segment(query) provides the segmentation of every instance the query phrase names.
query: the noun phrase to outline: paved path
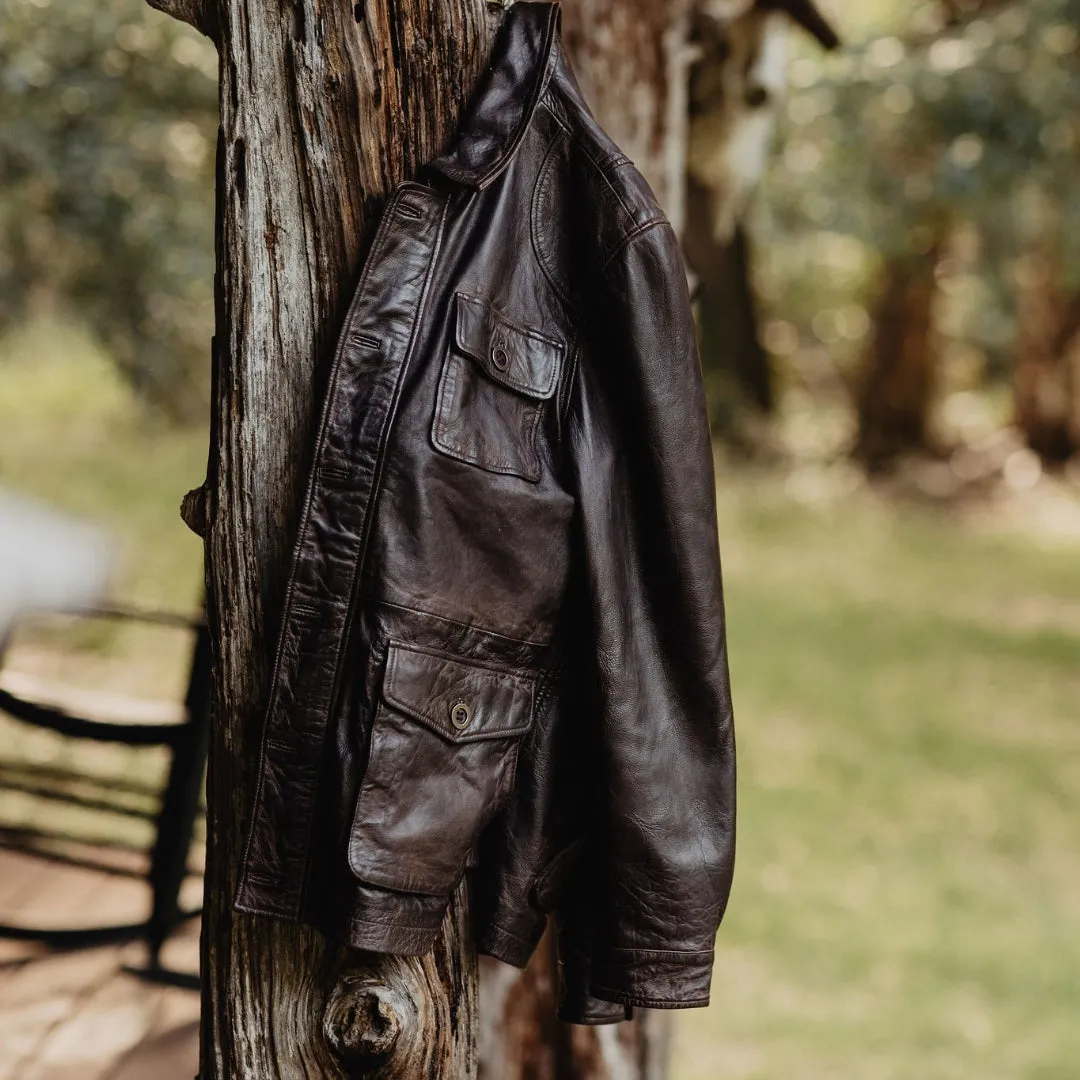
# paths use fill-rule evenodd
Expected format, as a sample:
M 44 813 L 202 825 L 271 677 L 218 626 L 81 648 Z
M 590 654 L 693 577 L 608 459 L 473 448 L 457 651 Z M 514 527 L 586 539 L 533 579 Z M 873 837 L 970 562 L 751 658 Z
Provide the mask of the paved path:
M 145 951 L 139 943 L 62 953 L 49 952 L 37 945 L 0 940 L 0 1080 L 192 1080 L 197 1070 L 198 993 L 148 982 L 124 969 L 145 965 Z M 61 866 L 0 848 L 0 924 L 66 927 L 135 922 L 146 917 L 149 890 L 140 879 Z M 198 925 L 192 919 L 168 943 L 161 958 L 165 969 L 194 974 L 198 965 Z M 183 898 L 186 905 L 197 904 L 200 882 L 189 880 Z

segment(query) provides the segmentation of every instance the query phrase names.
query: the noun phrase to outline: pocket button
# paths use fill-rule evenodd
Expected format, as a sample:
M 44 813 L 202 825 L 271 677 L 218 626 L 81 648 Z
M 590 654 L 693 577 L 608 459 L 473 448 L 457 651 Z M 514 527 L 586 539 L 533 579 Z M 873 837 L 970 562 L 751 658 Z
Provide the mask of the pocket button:
M 465 730 L 470 725 L 472 718 L 472 713 L 467 703 L 463 701 L 459 701 L 450 706 L 450 719 L 454 728 L 458 730 Z
M 498 371 L 503 372 L 507 371 L 510 365 L 510 359 L 504 342 L 498 339 L 492 345 L 491 359 L 494 366 Z

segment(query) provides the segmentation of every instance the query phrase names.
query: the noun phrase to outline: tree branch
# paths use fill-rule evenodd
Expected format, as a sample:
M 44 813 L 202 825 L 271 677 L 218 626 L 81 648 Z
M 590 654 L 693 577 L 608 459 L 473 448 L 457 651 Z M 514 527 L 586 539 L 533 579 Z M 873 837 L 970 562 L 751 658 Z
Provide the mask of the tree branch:
M 767 10 L 777 10 L 786 12 L 795 22 L 816 39 L 823 49 L 830 51 L 838 48 L 841 42 L 837 33 L 813 0 L 759 0 L 758 7 Z
M 192 26 L 212 41 L 217 42 L 217 20 L 213 0 L 146 0 L 150 6 Z

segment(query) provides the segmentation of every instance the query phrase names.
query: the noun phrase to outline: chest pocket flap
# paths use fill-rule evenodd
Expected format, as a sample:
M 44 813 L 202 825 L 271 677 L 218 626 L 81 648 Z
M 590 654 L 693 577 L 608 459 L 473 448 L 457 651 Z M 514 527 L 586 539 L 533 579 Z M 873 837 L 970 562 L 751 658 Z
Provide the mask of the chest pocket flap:
M 493 473 L 514 475 L 535 483 L 541 478 L 543 455 L 541 422 L 558 385 L 566 346 L 560 341 L 509 320 L 486 299 L 458 291 L 455 295 L 453 335 L 448 343 L 439 384 L 432 433 L 433 446 L 443 454 Z
M 528 396 L 542 400 L 551 398 L 554 393 L 565 347 L 562 343 L 533 330 L 520 327 L 507 320 L 483 299 L 459 291 L 456 295 L 456 341 L 458 349 L 478 362 L 493 381 Z

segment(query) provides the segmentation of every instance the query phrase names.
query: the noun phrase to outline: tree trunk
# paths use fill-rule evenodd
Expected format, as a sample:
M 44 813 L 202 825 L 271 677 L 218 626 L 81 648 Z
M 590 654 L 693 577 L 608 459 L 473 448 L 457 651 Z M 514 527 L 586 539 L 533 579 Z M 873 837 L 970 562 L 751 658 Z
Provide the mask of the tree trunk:
M 213 643 L 213 729 L 207 785 L 208 845 L 202 954 L 203 1016 L 200 1075 L 205 1080 L 288 1080 L 358 1077 L 463 1079 L 475 1075 L 476 975 L 464 891 L 459 892 L 434 953 L 420 959 L 382 958 L 336 949 L 313 931 L 232 912 L 231 903 L 255 774 L 269 663 L 313 440 L 314 420 L 334 341 L 358 274 L 371 225 L 389 188 L 441 151 L 489 54 L 497 22 L 483 0 L 367 0 L 358 4 L 229 0 L 150 0 L 214 38 L 219 46 L 221 124 L 218 144 L 216 319 L 210 453 L 205 500 L 208 614 Z
M 560 1024 L 554 1017 L 553 959 L 546 943 L 527 973 L 485 961 L 483 1029 L 478 1028 L 476 961 L 468 933 L 467 895 L 460 889 L 433 955 L 417 959 L 372 957 L 335 949 L 313 931 L 233 913 L 231 901 L 252 785 L 270 657 L 327 361 L 383 195 L 441 149 L 489 52 L 495 24 L 483 0 L 368 0 L 368 4 L 325 6 L 317 0 L 249 7 L 241 0 L 149 0 L 215 38 L 221 55 L 221 128 L 218 153 L 218 265 L 211 446 L 205 497 L 188 501 L 188 517 L 206 531 L 209 622 L 215 643 L 213 733 L 207 789 L 209 841 L 203 943 L 202 1080 L 369 1077 L 468 1080 L 480 1065 L 487 1080 L 663 1080 L 670 1032 L 667 1014 L 641 1012 L 635 1022 L 599 1029 Z M 637 0 L 630 7 L 607 0 L 575 0 L 567 13 L 568 43 L 602 122 L 646 172 L 676 224 L 681 220 L 685 125 L 685 1 Z
M 1080 294 L 1068 291 L 1063 284 L 1061 267 L 1056 260 L 1041 254 L 1030 254 L 1020 264 L 1017 304 L 1018 320 L 1013 387 L 1015 421 L 1030 447 L 1048 465 L 1060 465 L 1080 450 Z
M 927 448 L 927 421 L 932 398 L 937 352 L 933 322 L 937 286 L 934 270 L 940 252 L 937 245 L 928 255 L 895 257 L 886 264 L 884 288 L 874 315 L 875 334 L 865 362 L 863 382 L 858 395 L 858 439 L 855 454 L 872 471 L 882 471 L 903 454 Z
M 740 6 L 729 5 L 718 16 L 706 7 L 695 13 L 690 32 L 698 54 L 689 74 L 689 125 L 686 233 L 683 247 L 697 280 L 696 297 L 701 355 L 713 431 L 737 442 L 748 410 L 757 415 L 770 413 L 774 397 L 768 356 L 759 341 L 757 312 L 751 283 L 750 244 L 741 220 L 763 173 L 774 128 L 775 113 L 786 77 L 787 17 L 756 3 L 743 2 Z
M 698 280 L 697 298 L 702 359 L 714 431 L 736 440 L 748 433 L 743 417 L 772 413 L 775 395 L 768 355 L 760 343 L 751 274 L 752 246 L 743 224 L 746 210 L 767 166 L 777 113 L 786 90 L 787 42 L 792 27 L 799 26 L 827 50 L 838 46 L 839 38 L 811 0 L 730 0 L 722 5 L 698 4 L 690 31 L 697 57 L 690 71 L 685 255 Z
M 668 1074 L 671 1027 L 668 1013 L 637 1009 L 634 1021 L 599 1027 L 564 1024 L 555 1019 L 556 978 L 554 948 L 546 936 L 524 974 L 490 959 L 481 957 L 481 1021 L 479 1047 L 479 1080 L 665 1080 Z
M 681 233 L 683 225 L 687 127 L 687 87 L 689 18 L 692 0 L 564 0 L 564 43 L 584 94 L 601 125 L 648 180 L 676 231 Z
M 698 244 L 699 258 L 691 264 L 699 280 L 697 299 L 701 360 L 708 398 L 710 423 L 714 433 L 736 443 L 751 440 L 751 428 L 746 422 L 750 416 L 767 417 L 773 412 L 776 398 L 769 356 L 761 342 L 759 312 L 752 279 L 752 246 L 746 227 L 740 223 L 729 240 Z M 702 219 L 708 195 L 691 179 L 688 190 L 688 228 L 694 230 L 696 221 L 707 227 Z

